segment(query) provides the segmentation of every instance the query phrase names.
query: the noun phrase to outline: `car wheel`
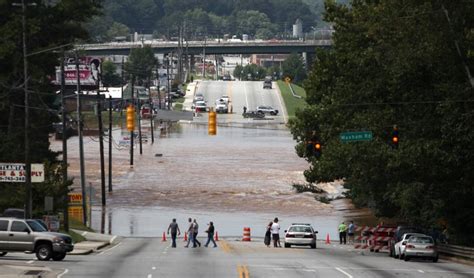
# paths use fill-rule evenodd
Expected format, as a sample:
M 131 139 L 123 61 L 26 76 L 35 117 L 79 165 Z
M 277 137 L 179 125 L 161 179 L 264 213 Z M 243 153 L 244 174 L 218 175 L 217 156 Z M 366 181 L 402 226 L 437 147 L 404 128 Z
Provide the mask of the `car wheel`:
M 5 256 L 7 253 L 8 252 L 0 252 L 0 257 Z
M 36 250 L 36 255 L 39 261 L 48 261 L 52 256 L 52 250 L 51 246 L 46 244 L 41 244 L 43 245 L 39 245 Z
M 410 259 L 410 257 L 405 255 L 404 257 L 404 261 L 409 261 Z
M 434 263 L 438 262 L 438 256 L 437 256 L 432 259 L 432 260 Z
M 286 243 L 284 245 L 285 248 L 289 248 L 292 246 L 290 244 Z
M 311 249 L 316 249 L 316 243 L 310 245 Z
M 66 254 L 67 253 L 54 253 L 52 257 L 53 260 L 56 261 L 61 261 L 65 258 Z

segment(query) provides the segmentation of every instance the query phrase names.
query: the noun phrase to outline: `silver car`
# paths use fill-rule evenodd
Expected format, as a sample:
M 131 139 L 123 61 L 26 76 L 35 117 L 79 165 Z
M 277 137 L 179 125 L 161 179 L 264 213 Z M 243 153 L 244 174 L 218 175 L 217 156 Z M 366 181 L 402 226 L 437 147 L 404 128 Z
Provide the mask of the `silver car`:
M 408 261 L 412 258 L 420 258 L 429 259 L 434 262 L 438 262 L 438 253 L 433 238 L 429 236 L 412 236 L 407 241 L 403 255 L 404 255 L 404 261 Z
M 316 239 L 317 239 L 316 235 L 318 232 L 314 230 L 310 224 L 300 223 L 293 223 L 285 232 L 285 239 L 284 244 L 285 248 L 289 248 L 293 245 L 298 245 L 300 246 L 305 245 L 309 245 L 312 249 L 316 249 Z
M 404 252 L 408 239 L 413 236 L 425 236 L 424 234 L 418 233 L 404 233 L 400 241 L 395 244 L 394 249 L 394 257 L 396 258 L 403 259 L 404 257 Z

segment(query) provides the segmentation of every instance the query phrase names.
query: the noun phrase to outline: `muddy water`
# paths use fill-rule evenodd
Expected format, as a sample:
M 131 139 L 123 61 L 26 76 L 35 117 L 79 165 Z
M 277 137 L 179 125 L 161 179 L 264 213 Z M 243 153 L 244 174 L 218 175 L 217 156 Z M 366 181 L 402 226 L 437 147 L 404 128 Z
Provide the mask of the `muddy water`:
M 143 144 L 143 154 L 139 155 L 139 147 L 136 145 L 134 164 L 132 168 L 129 164 L 129 148 L 113 148 L 113 193 L 107 195 L 107 206 L 103 214 L 101 206 L 93 208 L 92 227 L 102 231 L 125 236 L 155 236 L 165 229 L 171 218 L 176 217 L 183 228 L 188 217 L 198 218 L 203 224 L 212 220 L 220 227 L 219 231 L 221 235 L 240 235 L 244 226 L 255 227 L 257 234 L 262 234 L 265 224 L 276 216 L 280 218 L 283 226 L 302 221 L 311 223 L 324 234 L 336 235 L 336 226 L 341 220 L 354 219 L 362 224 L 376 221 L 369 212 L 364 210 L 355 210 L 347 200 L 339 200 L 329 204 L 320 203 L 309 193 L 297 194 L 292 190 L 291 183 L 304 183 L 303 171 L 310 165 L 295 154 L 293 140 L 288 130 L 265 128 L 244 128 L 218 127 L 218 136 L 207 136 L 207 127 L 187 124 L 178 124 L 162 131 L 157 131 L 154 145 L 149 142 Z M 87 184 L 94 188 L 93 200 L 97 205 L 100 201 L 100 181 L 98 143 L 95 138 L 85 138 Z M 77 138 L 70 138 L 69 143 L 69 161 L 71 165 L 69 175 L 76 177 L 74 185 L 79 186 Z M 340 183 L 325 184 L 327 191 L 340 192 Z M 113 132 L 114 140 L 118 142 L 122 134 L 119 129 Z M 52 144 L 54 149 L 59 149 L 62 145 L 57 141 Z

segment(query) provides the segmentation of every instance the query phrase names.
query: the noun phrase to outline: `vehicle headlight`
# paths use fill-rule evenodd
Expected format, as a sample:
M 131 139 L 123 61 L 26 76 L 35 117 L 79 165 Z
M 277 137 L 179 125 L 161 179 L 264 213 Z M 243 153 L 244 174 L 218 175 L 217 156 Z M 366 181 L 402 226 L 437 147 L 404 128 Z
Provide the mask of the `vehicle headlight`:
M 60 237 L 54 237 L 53 240 L 54 243 L 58 243 L 62 244 L 65 243 L 64 239 Z

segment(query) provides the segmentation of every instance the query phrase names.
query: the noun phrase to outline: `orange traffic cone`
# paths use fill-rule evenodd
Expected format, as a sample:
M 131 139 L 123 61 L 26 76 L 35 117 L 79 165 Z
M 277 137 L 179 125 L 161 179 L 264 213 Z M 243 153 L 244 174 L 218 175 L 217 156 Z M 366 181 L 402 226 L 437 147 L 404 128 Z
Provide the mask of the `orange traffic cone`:
M 329 233 L 327 233 L 326 242 L 324 243 L 329 244 L 330 244 L 330 238 Z
M 218 232 L 216 231 L 215 237 L 215 241 L 219 241 Z
M 166 242 L 167 240 L 166 241 L 166 236 L 165 232 L 163 232 L 162 241 L 162 242 Z
M 182 241 L 187 242 L 188 241 L 187 232 L 185 232 L 184 236 L 184 240 Z

